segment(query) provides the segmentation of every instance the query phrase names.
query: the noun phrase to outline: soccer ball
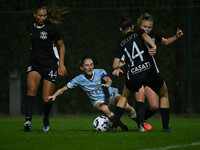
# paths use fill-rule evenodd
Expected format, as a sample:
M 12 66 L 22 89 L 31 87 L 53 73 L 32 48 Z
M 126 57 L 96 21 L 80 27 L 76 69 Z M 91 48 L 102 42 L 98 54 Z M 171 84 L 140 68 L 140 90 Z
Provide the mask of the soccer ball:
M 110 120 L 105 116 L 99 116 L 96 118 L 95 119 L 93 122 L 93 126 L 96 131 L 100 131 L 103 132 L 108 131 L 108 130 L 110 126 Z

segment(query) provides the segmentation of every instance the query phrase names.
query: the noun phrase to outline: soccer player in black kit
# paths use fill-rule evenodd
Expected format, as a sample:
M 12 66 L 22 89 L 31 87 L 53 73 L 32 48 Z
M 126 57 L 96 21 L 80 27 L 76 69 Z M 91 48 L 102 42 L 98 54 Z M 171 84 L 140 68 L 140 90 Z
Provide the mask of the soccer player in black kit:
M 170 111 L 170 107 L 167 86 L 163 78 L 163 85 L 160 90 L 158 94 L 149 87 L 147 86 L 140 88 L 138 92 L 135 93 L 135 97 L 137 101 L 143 102 L 145 101 L 145 97 L 146 95 L 149 105 L 149 106 L 145 108 L 145 112 L 144 119 L 145 121 L 155 114 L 154 113 L 159 109 L 159 103 L 160 105 L 160 111 L 162 119 L 162 127 L 163 127 L 162 131 L 165 132 L 173 132 L 169 127 Z M 146 31 L 146 32 L 152 39 L 156 44 L 158 42 L 164 45 L 168 45 L 174 42 L 183 35 L 183 31 L 178 28 L 175 35 L 171 37 L 167 38 L 165 38 L 156 33 L 152 31 L 154 22 L 153 20 L 153 16 L 147 13 L 142 13 L 138 19 L 137 24 L 137 26 L 141 29 Z M 153 58 L 154 71 L 154 75 L 158 78 L 162 78 L 162 77 L 157 66 L 155 59 Z M 122 69 L 117 69 L 113 71 L 113 75 L 119 76 L 119 73 L 123 73 Z M 146 122 L 145 124 L 144 122 L 144 128 L 145 126 Z
M 153 115 L 159 107 L 159 99 L 160 101 L 160 111 L 162 119 L 162 124 L 163 128 L 162 131 L 165 132 L 173 132 L 169 127 L 170 110 L 170 106 L 169 102 L 167 86 L 165 82 L 165 80 L 158 94 L 150 88 L 147 86 L 140 89 L 138 93 L 137 94 L 139 98 L 140 96 L 145 94 L 145 95 L 147 98 L 149 105 L 150 106 L 145 109 L 145 121 Z M 156 33 L 152 31 L 154 22 L 153 20 L 153 16 L 147 13 L 143 13 L 138 19 L 137 24 L 140 29 L 142 29 L 146 31 L 146 32 L 152 39 L 155 43 L 158 42 L 164 45 L 168 45 L 172 43 L 182 36 L 183 36 L 183 31 L 178 28 L 177 29 L 176 33 L 174 36 L 167 38 L 165 38 Z M 154 64 L 155 68 L 154 73 L 157 77 L 162 78 L 158 68 L 155 60 L 154 59 Z
M 27 74 L 27 82 L 28 88 L 26 100 L 24 131 L 29 132 L 31 128 L 32 114 L 33 114 L 34 104 L 35 97 L 41 80 L 43 81 L 43 100 L 44 104 L 43 123 L 43 130 L 48 131 L 50 127 L 49 116 L 50 111 L 52 106 L 52 102 L 49 102 L 44 99 L 52 94 L 57 77 L 57 75 L 64 76 L 66 73 L 66 69 L 64 65 L 65 46 L 60 33 L 58 31 L 55 26 L 55 24 L 60 23 L 60 20 L 57 20 L 56 17 L 60 18 L 62 14 L 67 13 L 61 9 L 59 11 L 55 9 L 48 10 L 46 6 L 39 4 L 35 10 L 33 15 L 36 21 L 31 22 L 27 25 L 27 29 L 29 34 L 32 47 L 30 50 L 28 63 Z M 59 56 L 55 45 L 56 43 L 59 47 Z
M 162 85 L 163 81 L 157 80 L 155 80 L 157 83 L 155 87 L 154 84 L 154 79 L 152 75 L 152 59 L 151 55 L 154 55 L 156 50 L 156 46 L 150 37 L 146 34 L 144 30 L 140 30 L 136 32 L 133 32 L 134 26 L 132 20 L 129 16 L 125 15 L 121 17 L 120 28 L 121 32 L 125 35 L 121 41 L 120 41 L 118 50 L 115 57 L 113 64 L 113 69 L 118 69 L 124 65 L 121 61 L 122 56 L 125 56 L 126 74 L 126 79 L 123 91 L 122 96 L 118 102 L 114 112 L 114 119 L 113 124 L 111 129 L 110 127 L 110 131 L 115 131 L 118 125 L 119 120 L 123 114 L 124 113 L 124 109 L 132 92 L 137 92 L 143 85 L 146 86 L 146 85 L 150 87 L 154 90 L 158 90 Z M 138 102 L 136 102 L 136 111 L 138 119 L 138 132 L 142 132 L 146 131 L 143 124 L 144 122 L 144 103 Z M 145 41 L 152 47 L 148 50 L 144 42 Z

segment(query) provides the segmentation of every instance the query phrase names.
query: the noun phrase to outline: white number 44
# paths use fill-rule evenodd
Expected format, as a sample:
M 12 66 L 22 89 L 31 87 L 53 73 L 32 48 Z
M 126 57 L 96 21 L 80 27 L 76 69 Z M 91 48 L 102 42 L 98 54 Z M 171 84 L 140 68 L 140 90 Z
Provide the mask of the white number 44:
M 54 74 L 52 69 L 48 75 L 52 78 L 55 77 L 57 77 L 57 70 Z

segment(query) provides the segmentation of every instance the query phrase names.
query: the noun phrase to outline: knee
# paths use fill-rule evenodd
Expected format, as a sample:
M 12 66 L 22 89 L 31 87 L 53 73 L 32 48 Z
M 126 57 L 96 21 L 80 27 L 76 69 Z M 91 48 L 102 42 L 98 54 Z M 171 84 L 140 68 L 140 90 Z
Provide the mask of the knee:
M 37 92 L 37 88 L 28 88 L 28 90 L 27 95 L 34 96 L 35 96 Z
M 138 95 L 140 96 L 136 96 L 136 101 L 139 102 L 144 102 L 145 100 L 145 96 L 143 95 Z
M 154 112 L 158 110 L 159 109 L 159 105 L 157 103 L 156 105 L 150 106 L 151 111 L 155 111 Z
M 98 109 L 101 111 L 105 114 L 107 114 L 108 110 L 108 108 L 103 106 L 102 106 Z

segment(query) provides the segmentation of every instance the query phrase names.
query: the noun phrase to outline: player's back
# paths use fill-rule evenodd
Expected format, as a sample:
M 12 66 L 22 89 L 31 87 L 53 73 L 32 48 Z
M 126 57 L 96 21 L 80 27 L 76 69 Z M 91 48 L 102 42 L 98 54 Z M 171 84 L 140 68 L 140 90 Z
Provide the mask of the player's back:
M 142 37 L 142 34 L 145 32 L 142 30 L 140 30 L 136 32 L 131 32 L 127 33 L 125 37 L 121 40 L 120 45 L 120 46 L 121 56 L 122 54 L 125 56 L 126 68 L 127 74 L 130 78 L 134 77 L 133 78 L 139 77 L 137 78 L 145 78 L 148 73 L 149 75 L 150 68 L 151 70 L 150 55 L 148 54 L 148 50 L 144 43 L 144 41 Z

